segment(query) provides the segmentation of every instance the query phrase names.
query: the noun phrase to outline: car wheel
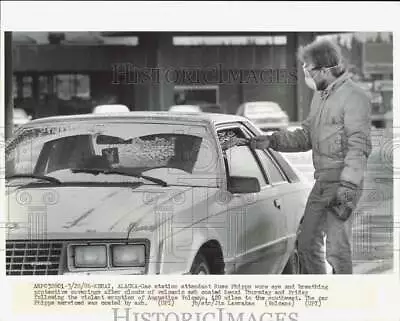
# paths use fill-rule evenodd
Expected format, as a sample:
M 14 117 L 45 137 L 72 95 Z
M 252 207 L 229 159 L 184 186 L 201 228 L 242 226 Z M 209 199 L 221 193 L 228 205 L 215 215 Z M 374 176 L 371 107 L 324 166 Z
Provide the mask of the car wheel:
M 296 247 L 290 256 L 288 261 L 283 271 L 282 270 L 282 274 L 301 274 L 302 270 L 298 252 Z
M 196 257 L 192 265 L 191 272 L 191 274 L 206 275 L 211 274 L 211 271 L 205 258 L 200 252 Z

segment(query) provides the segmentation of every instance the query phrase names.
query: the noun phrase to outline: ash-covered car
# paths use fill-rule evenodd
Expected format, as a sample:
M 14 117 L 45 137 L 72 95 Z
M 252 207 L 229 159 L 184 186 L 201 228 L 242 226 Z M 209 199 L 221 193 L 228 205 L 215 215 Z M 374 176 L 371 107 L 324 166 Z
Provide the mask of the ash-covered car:
M 300 273 L 296 247 L 296 239 L 310 187 L 281 154 L 268 150 L 252 150 L 249 146 L 237 144 L 238 138 L 249 138 L 262 132 L 244 117 L 215 114 L 172 114 L 168 112 L 133 112 L 125 114 L 93 114 L 55 117 L 38 119 L 20 127 L 6 147 L 7 228 L 6 233 L 6 275 L 115 274 L 260 274 Z

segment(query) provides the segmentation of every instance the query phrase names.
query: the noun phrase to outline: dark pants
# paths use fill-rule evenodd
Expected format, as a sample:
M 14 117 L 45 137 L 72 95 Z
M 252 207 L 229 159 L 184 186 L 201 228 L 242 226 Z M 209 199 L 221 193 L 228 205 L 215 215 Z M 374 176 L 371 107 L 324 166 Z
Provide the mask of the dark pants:
M 305 211 L 304 219 L 302 223 L 298 240 L 298 247 L 299 255 L 304 274 L 326 274 L 325 254 L 324 247 L 326 238 L 326 259 L 331 266 L 334 274 L 352 274 L 352 227 L 353 215 L 346 221 L 341 220 L 327 207 L 329 203 L 336 194 L 340 182 L 326 182 L 316 181 L 316 182 L 309 196 Z M 354 202 L 356 205 L 361 197 L 361 188 Z

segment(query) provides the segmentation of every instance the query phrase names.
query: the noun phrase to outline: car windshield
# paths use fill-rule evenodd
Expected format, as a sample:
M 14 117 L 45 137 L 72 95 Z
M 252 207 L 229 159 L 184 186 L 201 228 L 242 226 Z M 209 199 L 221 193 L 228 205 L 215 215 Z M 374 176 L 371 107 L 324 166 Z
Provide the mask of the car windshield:
M 63 183 L 74 182 L 131 182 L 139 180 L 144 183 L 155 184 L 160 179 L 169 185 L 204 186 L 217 186 L 217 163 L 209 160 L 216 160 L 217 148 L 215 144 L 211 144 L 213 137 L 205 126 L 188 126 L 180 124 L 133 122 L 116 122 L 106 121 L 101 124 L 92 122 L 82 121 L 75 123 L 69 122 L 46 126 L 40 125 L 21 128 L 6 148 L 6 176 L 28 179 L 30 174 L 32 179 L 39 177 L 54 177 Z M 156 180 L 140 179 L 139 175 L 156 179 Z

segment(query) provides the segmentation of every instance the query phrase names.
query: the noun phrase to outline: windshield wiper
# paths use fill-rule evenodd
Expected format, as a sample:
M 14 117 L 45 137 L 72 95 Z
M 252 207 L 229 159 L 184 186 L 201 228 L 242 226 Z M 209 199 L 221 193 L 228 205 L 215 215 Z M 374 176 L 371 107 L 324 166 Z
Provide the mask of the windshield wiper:
M 79 169 L 72 169 L 70 170 L 74 173 L 89 173 L 94 175 L 103 174 L 107 175 L 114 174 L 133 177 L 138 178 L 142 178 L 148 180 L 164 187 L 168 186 L 167 182 L 163 180 L 149 176 L 144 175 L 137 173 L 131 173 L 119 170 L 112 169 L 108 170 L 98 169 L 81 169 L 77 168 Z
M 56 178 L 48 176 L 43 175 L 27 174 L 17 174 L 13 175 L 4 177 L 8 180 L 12 179 L 25 178 L 30 178 L 44 180 L 57 184 L 62 184 L 62 182 Z

